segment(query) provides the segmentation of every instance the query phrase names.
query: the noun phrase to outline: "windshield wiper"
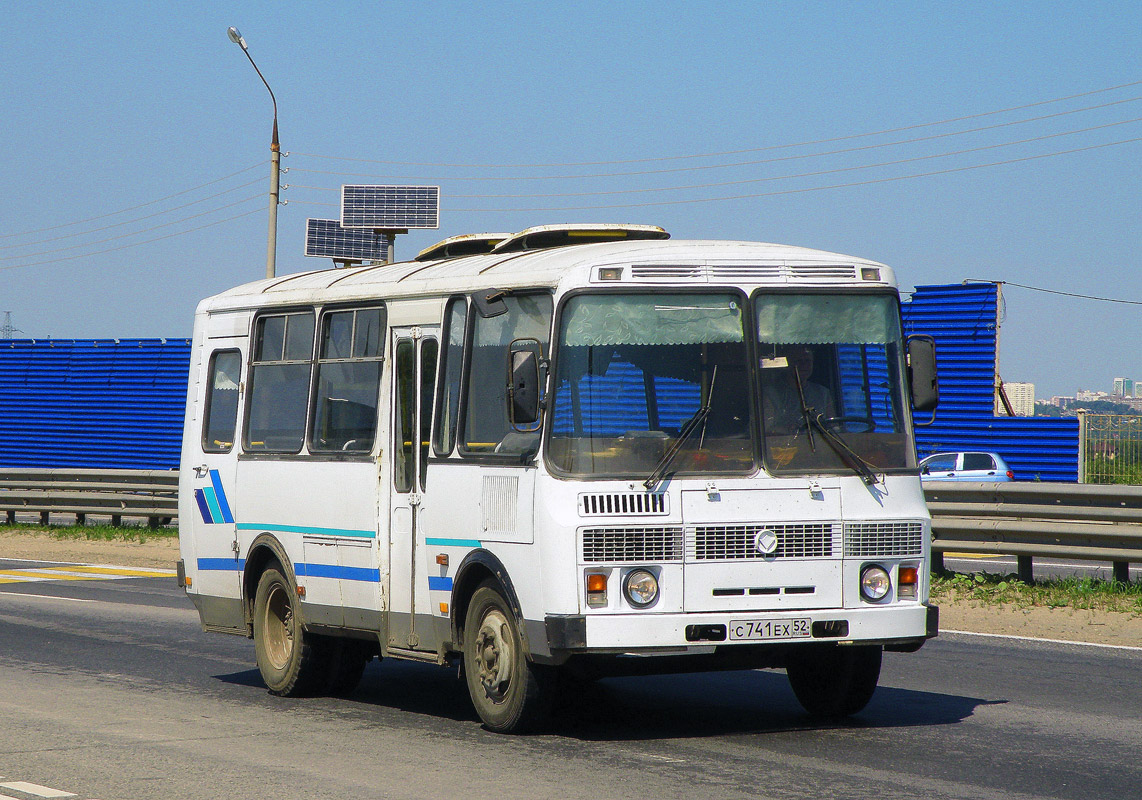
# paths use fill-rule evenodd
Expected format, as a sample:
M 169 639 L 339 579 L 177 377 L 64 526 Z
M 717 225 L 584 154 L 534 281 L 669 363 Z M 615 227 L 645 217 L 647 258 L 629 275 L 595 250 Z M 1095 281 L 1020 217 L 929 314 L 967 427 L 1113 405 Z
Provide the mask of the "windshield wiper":
M 831 446 L 844 463 L 857 473 L 867 485 L 875 485 L 881 481 L 870 464 L 851 448 L 845 440 L 822 421 L 824 416 L 806 403 L 799 373 L 795 367 L 794 376 L 800 400 L 802 414 L 805 420 L 811 450 L 815 452 L 813 433 L 814 428 L 820 433 L 822 438 Z
M 652 491 L 663 478 L 666 471 L 688 439 L 699 426 L 703 426 L 710 412 L 714 387 L 716 380 L 717 365 L 715 365 L 711 378 L 710 389 L 706 401 L 684 425 L 680 431 L 677 439 L 664 454 L 643 484 L 647 491 Z

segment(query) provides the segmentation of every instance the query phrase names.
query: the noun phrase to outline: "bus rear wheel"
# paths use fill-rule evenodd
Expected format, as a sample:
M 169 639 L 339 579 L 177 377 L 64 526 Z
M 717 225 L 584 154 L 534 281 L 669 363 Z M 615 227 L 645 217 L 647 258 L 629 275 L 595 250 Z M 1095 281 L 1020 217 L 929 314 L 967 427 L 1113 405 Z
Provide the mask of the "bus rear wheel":
M 546 696 L 544 675 L 539 667 L 530 663 L 525 656 L 520 631 L 514 614 L 495 583 L 484 583 L 473 594 L 465 619 L 463 655 L 464 674 L 474 707 L 484 724 L 491 730 L 502 733 L 521 733 L 532 729 L 543 715 Z
M 256 661 L 264 681 L 271 694 L 292 697 L 312 694 L 320 685 L 325 676 L 328 649 L 320 639 L 305 633 L 298 612 L 296 594 L 291 583 L 276 565 L 268 568 L 260 576 L 255 596 L 254 617 L 254 633 Z
M 791 653 L 787 665 L 787 674 L 794 693 L 801 704 L 811 715 L 823 718 L 839 718 L 858 713 L 869 703 L 877 686 L 882 660 L 882 649 L 879 645 L 857 646 L 840 646 L 829 644 L 800 645 Z

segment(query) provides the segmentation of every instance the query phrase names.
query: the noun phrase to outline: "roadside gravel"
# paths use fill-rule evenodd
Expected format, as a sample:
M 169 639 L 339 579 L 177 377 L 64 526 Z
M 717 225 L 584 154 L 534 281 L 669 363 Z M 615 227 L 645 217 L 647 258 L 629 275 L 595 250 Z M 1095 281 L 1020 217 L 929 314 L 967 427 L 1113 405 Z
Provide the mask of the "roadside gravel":
M 1013 605 L 984 604 L 977 601 L 963 599 L 952 601 L 941 601 L 940 629 L 1128 646 L 1142 646 L 1142 616 L 1128 613 L 1040 607 L 1021 608 Z M 41 531 L 0 531 L 0 558 L 107 564 L 133 567 L 174 569 L 179 553 L 177 538 L 154 539 L 144 542 L 62 539 Z

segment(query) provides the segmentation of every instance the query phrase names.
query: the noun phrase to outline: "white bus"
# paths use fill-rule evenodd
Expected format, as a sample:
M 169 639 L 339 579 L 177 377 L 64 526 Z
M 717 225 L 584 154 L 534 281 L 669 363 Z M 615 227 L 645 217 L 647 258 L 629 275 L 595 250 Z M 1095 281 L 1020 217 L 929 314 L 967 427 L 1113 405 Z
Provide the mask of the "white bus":
M 352 692 L 372 656 L 460 665 L 478 716 L 493 731 L 522 731 L 539 720 L 553 694 L 602 675 L 783 667 L 799 700 L 812 715 L 839 716 L 860 711 L 876 689 L 883 650 L 914 651 L 937 632 L 938 609 L 928 602 L 930 529 L 916 462 L 911 413 L 937 402 L 932 339 L 903 336 L 894 271 L 882 264 L 817 250 L 752 242 L 674 240 L 655 227 L 568 225 L 533 228 L 516 235 L 456 237 L 404 263 L 316 271 L 254 282 L 202 301 L 196 314 L 181 469 L 179 578 L 207 630 L 253 637 L 260 672 L 272 694 L 293 695 Z

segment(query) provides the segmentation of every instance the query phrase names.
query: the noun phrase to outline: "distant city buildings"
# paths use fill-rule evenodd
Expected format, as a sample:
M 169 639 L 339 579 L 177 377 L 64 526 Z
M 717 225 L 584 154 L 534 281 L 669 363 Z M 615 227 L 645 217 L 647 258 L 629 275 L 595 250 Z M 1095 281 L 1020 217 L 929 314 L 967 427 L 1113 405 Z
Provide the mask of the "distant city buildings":
M 1010 403 L 1015 416 L 1035 416 L 1035 384 L 1026 382 L 1005 382 L 1002 387 Z M 1001 415 L 1006 413 L 1000 401 L 996 414 Z
M 1114 379 L 1112 394 L 1116 397 L 1121 398 L 1131 398 L 1135 397 L 1135 381 L 1131 379 L 1122 377 L 1118 377 Z

